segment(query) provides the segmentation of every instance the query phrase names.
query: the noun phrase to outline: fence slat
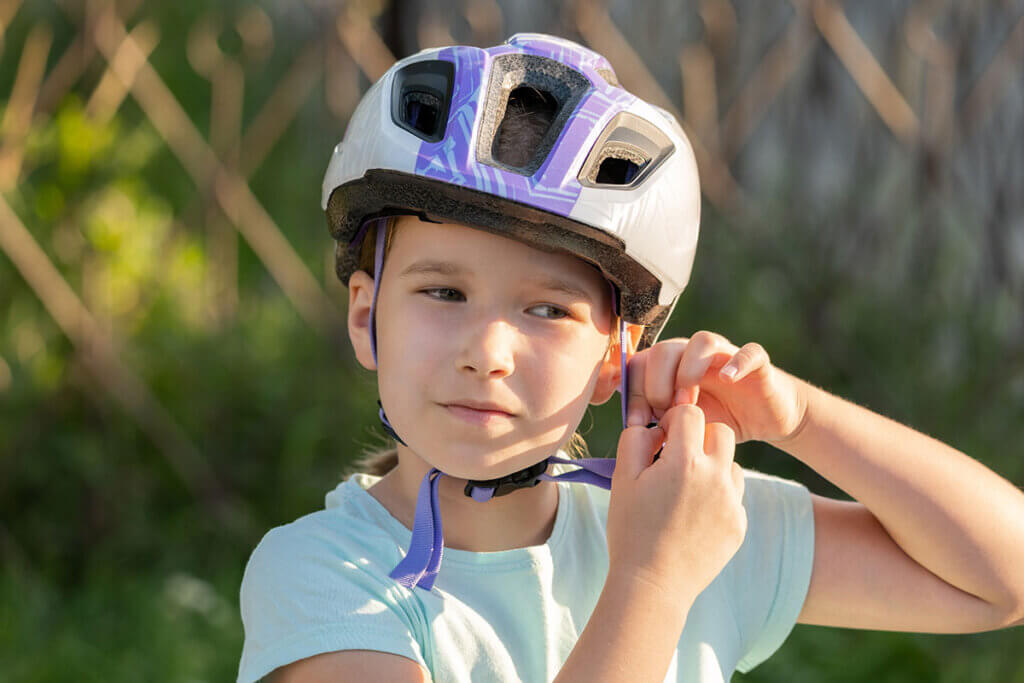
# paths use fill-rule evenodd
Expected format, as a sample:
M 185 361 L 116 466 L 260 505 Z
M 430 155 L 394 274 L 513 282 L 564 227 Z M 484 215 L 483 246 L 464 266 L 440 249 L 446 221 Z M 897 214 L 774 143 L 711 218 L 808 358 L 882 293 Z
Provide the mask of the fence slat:
M 912 143 L 918 138 L 920 125 L 912 109 L 850 23 L 842 9 L 832 0 L 814 0 L 813 15 L 817 26 L 825 39 L 875 110 L 896 137 L 907 143 Z
M 134 80 L 128 78 L 129 74 L 121 74 L 113 60 L 117 47 L 123 42 L 135 44 L 110 9 L 100 21 L 96 33 L 97 45 L 117 74 L 126 85 L 147 116 L 200 188 L 215 187 L 215 195 L 227 217 L 251 217 L 253 222 L 233 222 L 236 228 L 263 263 L 307 324 L 322 333 L 343 328 L 343 319 L 333 303 L 252 193 L 245 181 L 236 174 L 225 169 L 155 69 L 145 59 Z
M 0 196 L 0 247 L 43 304 L 49 314 L 72 343 L 96 380 L 136 422 L 157 447 L 179 478 L 196 498 L 215 506 L 214 501 L 226 501 L 227 497 L 215 475 L 192 442 L 138 375 L 122 363 L 114 341 L 107 335 L 59 272 L 6 201 Z M 217 515 L 233 514 L 218 507 Z
M 31 30 L 24 44 L 11 94 L 7 102 L 0 125 L 0 192 L 7 192 L 15 186 L 21 171 L 25 139 L 29 130 L 40 84 L 43 78 L 53 35 L 48 25 L 38 23 Z

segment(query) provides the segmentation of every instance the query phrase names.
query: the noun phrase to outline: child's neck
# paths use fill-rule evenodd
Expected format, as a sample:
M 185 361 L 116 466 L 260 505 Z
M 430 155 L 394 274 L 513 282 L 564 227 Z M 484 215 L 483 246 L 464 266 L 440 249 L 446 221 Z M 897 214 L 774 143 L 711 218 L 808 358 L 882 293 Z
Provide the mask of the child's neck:
M 535 487 L 519 490 L 483 503 L 476 501 L 464 495 L 465 479 L 457 479 L 446 475 L 439 478 L 439 497 L 445 544 L 448 548 L 477 552 L 492 552 L 545 544 L 553 529 L 558 506 L 558 487 L 554 482 L 542 481 Z M 423 462 L 425 469 L 421 472 L 412 466 L 400 464 L 369 489 L 371 495 L 408 529 L 413 527 L 418 494 L 423 479 L 430 467 Z

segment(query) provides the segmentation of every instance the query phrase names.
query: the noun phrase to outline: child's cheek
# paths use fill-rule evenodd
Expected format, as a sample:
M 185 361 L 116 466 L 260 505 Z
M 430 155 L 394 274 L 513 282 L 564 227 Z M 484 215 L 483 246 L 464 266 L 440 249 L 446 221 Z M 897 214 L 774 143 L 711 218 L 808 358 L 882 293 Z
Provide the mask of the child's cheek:
M 446 321 L 436 310 L 432 311 L 425 296 L 411 294 L 394 300 L 395 305 L 387 307 L 383 318 L 378 318 L 378 340 L 381 369 L 387 372 L 389 366 L 405 378 L 412 380 L 417 375 L 436 370 L 443 346 Z
M 553 403 L 557 409 L 563 408 L 570 402 L 591 393 L 601 366 L 600 362 L 603 357 L 604 345 L 592 343 L 592 340 L 575 336 L 555 344 L 535 344 L 528 359 L 531 376 L 544 387 L 544 392 Z
M 423 315 L 413 312 L 404 322 L 399 345 L 395 348 L 400 358 L 396 361 L 403 369 L 403 374 L 410 383 L 409 390 L 416 388 L 427 393 L 429 398 L 436 400 L 448 397 L 434 395 L 439 388 L 450 387 L 452 382 L 451 374 L 454 367 L 454 353 L 457 328 L 440 316 Z

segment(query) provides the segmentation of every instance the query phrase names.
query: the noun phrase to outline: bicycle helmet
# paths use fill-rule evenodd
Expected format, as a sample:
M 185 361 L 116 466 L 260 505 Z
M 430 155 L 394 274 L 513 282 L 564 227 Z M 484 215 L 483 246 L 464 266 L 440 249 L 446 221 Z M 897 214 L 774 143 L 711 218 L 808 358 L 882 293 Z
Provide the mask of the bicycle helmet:
M 606 58 L 569 40 L 541 34 L 521 33 L 492 48 L 457 46 L 424 50 L 397 62 L 367 91 L 354 112 L 342 142 L 335 147 L 323 183 L 322 203 L 336 247 L 336 274 L 345 284 L 357 268 L 362 241 L 371 226 L 377 226 L 370 337 L 376 360 L 374 312 L 384 251 L 384 218 L 411 214 L 428 221 L 461 223 L 519 240 L 541 250 L 570 253 L 599 269 L 612 288 L 613 309 L 620 319 L 620 339 L 625 339 L 625 322 L 645 325 L 637 351 L 655 343 L 691 274 L 699 228 L 700 194 L 695 158 L 685 134 L 672 115 L 624 90 Z M 444 551 L 436 488 L 441 472 L 433 467 L 421 484 L 410 550 L 391 575 L 404 586 L 431 589 Z M 540 463 L 497 479 L 469 482 L 464 492 L 479 502 L 548 480 L 581 481 L 609 488 L 615 460 L 599 458 L 568 460 L 553 455 Z M 529 88 L 551 105 L 553 116 L 538 144 L 514 160 L 494 155 L 506 121 L 510 97 L 522 88 Z M 579 465 L 582 469 L 554 476 L 544 473 L 551 462 Z M 626 349 L 622 343 L 622 414 L 625 427 L 626 393 Z M 380 405 L 379 416 L 389 434 L 404 445 Z

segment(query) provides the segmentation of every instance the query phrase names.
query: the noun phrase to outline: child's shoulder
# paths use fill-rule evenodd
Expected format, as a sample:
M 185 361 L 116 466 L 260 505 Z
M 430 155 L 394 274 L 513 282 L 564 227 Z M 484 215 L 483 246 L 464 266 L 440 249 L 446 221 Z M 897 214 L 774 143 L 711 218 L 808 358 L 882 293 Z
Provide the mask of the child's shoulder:
M 367 475 L 354 475 L 341 483 L 326 496 L 325 508 L 304 515 L 291 522 L 272 528 L 263 536 L 250 556 L 247 568 L 272 567 L 283 562 L 292 567 L 301 564 L 305 566 L 348 566 L 354 564 L 368 569 L 374 566 L 388 567 L 394 564 L 401 553 L 398 521 L 374 507 L 372 498 L 354 477 Z
M 246 636 L 238 680 L 254 680 L 279 666 L 326 651 L 366 648 L 396 653 L 423 663 L 423 656 L 410 632 L 417 627 L 411 620 L 410 594 L 387 575 L 401 556 L 390 535 L 361 510 L 359 492 L 351 492 L 343 481 L 326 507 L 269 530 L 254 549 L 245 568 L 239 592 L 240 611 Z

